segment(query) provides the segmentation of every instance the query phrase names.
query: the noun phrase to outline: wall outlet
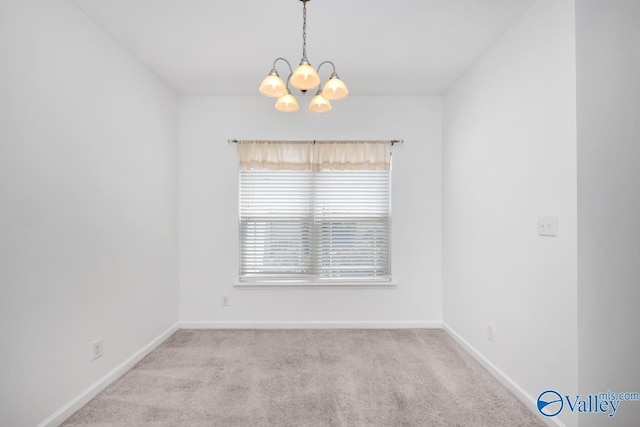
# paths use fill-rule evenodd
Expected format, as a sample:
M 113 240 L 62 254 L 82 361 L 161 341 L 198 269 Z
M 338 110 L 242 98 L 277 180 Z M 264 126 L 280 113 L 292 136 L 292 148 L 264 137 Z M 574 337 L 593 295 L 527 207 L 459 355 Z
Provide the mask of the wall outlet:
M 487 335 L 487 339 L 492 342 L 494 341 L 494 326 L 491 324 L 487 324 L 486 335 Z
M 102 357 L 103 351 L 103 343 L 102 339 L 100 339 L 93 342 L 92 343 L 92 360 L 95 360 L 101 357 Z
M 538 216 L 538 236 L 557 236 L 557 217 L 551 216 Z
M 221 300 L 221 305 L 224 307 L 229 306 L 230 299 L 229 296 L 223 296 Z

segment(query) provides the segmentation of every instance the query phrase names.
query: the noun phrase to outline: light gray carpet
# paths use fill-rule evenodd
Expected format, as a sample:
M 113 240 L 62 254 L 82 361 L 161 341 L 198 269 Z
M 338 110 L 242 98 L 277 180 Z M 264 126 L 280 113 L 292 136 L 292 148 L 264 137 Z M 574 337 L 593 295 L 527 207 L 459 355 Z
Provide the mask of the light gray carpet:
M 442 330 L 400 330 L 180 330 L 66 421 L 63 425 L 122 426 L 349 426 L 491 426 L 544 426 L 529 410 Z

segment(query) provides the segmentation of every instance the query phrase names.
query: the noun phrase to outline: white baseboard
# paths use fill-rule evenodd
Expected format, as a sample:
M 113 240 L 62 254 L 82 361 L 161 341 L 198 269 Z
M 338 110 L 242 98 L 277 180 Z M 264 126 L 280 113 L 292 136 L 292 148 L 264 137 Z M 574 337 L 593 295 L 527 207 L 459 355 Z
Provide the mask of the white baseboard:
M 157 347 L 179 328 L 179 322 L 171 327 L 154 339 L 139 351 L 127 359 L 72 400 L 38 425 L 38 427 L 54 427 L 59 425 L 75 412 L 87 403 L 94 397 L 131 368 Z
M 488 371 L 506 387 L 523 403 L 529 408 L 536 408 L 536 399 L 527 392 L 517 383 L 486 358 L 473 346 L 445 323 L 443 321 L 442 328 Z M 566 425 L 556 417 L 553 418 L 545 417 L 533 410 L 531 411 L 542 421 L 550 427 L 566 427 Z
M 323 321 L 304 321 L 300 322 L 288 321 L 185 321 L 180 323 L 180 328 L 185 329 L 437 329 L 442 328 L 442 322 L 438 321 L 363 321 L 345 322 Z

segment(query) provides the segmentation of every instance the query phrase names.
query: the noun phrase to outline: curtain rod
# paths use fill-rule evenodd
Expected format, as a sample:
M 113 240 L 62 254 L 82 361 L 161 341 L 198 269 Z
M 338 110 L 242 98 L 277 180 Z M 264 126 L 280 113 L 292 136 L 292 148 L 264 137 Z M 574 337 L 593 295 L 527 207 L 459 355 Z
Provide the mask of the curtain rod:
M 391 145 L 399 144 L 403 144 L 404 141 L 401 139 L 394 139 L 392 140 L 383 140 L 361 141 L 360 140 L 354 141 L 334 141 L 337 142 L 390 142 Z M 299 141 L 295 140 L 297 141 L 281 141 L 284 142 L 313 142 L 311 143 L 322 142 L 326 140 L 307 140 Z M 228 143 L 231 144 L 237 143 L 241 141 L 246 141 L 244 140 L 232 139 L 228 139 Z M 248 141 L 252 141 L 250 140 L 245 140 Z

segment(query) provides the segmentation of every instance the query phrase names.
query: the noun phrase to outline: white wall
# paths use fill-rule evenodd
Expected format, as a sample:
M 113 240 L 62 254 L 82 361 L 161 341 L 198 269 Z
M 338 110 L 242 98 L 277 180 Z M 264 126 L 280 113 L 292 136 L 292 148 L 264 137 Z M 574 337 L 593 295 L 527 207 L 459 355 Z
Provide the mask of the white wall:
M 177 196 L 177 98 L 167 87 L 66 0 L 17 0 L 0 2 L 0 236 L 0 348 L 0 426 L 33 426 L 46 419 L 178 321 Z M 90 342 L 102 337 L 105 356 L 91 363 Z
M 579 390 L 585 394 L 611 390 L 615 392 L 640 392 L 640 309 L 640 227 L 638 223 L 640 216 L 640 50 L 637 45 L 640 40 L 640 2 L 633 0 L 581 0 L 576 3 L 578 158 L 578 300 Z M 624 402 L 620 407 L 614 419 L 606 425 L 627 426 L 637 425 L 640 418 L 640 402 Z M 602 416 L 585 415 L 580 418 L 580 426 L 603 426 Z
M 334 111 L 326 115 L 315 115 L 303 109 L 295 114 L 289 115 L 274 111 L 272 99 L 261 97 L 182 97 L 180 103 L 180 234 L 181 321 L 222 325 L 229 322 L 256 325 L 266 322 L 271 325 L 280 322 L 381 322 L 388 325 L 398 321 L 405 326 L 441 323 L 441 97 L 351 97 L 335 103 Z M 248 139 L 404 139 L 404 144 L 393 148 L 393 275 L 399 285 L 393 289 L 335 289 L 239 290 L 233 287 L 238 272 L 238 171 L 235 145 L 226 143 L 229 138 Z M 230 295 L 230 306 L 222 308 L 220 302 L 223 295 Z
M 444 96 L 443 158 L 443 318 L 446 326 L 503 375 L 521 387 L 521 394 L 533 402 L 541 392 L 551 388 L 567 394 L 575 392 L 577 381 L 576 355 L 577 351 L 576 200 L 575 49 L 573 0 L 539 0 L 492 46 Z M 537 236 L 537 219 L 539 215 L 558 216 L 558 237 Z M 494 343 L 486 338 L 487 323 L 494 325 Z M 574 424 L 575 420 L 563 417 L 568 424 Z

